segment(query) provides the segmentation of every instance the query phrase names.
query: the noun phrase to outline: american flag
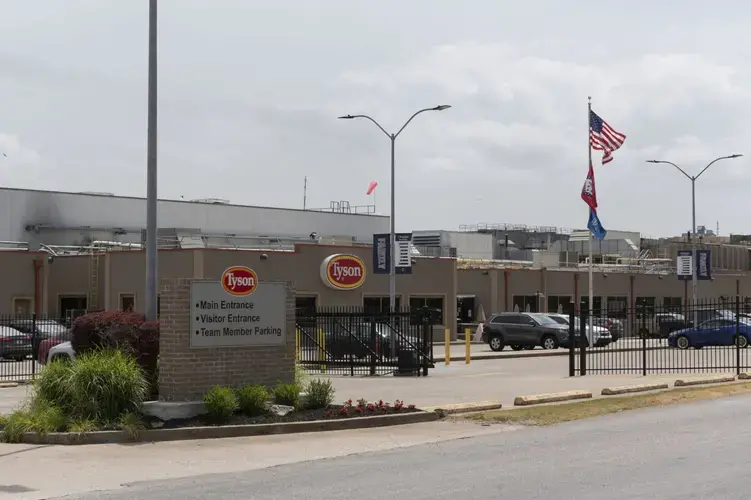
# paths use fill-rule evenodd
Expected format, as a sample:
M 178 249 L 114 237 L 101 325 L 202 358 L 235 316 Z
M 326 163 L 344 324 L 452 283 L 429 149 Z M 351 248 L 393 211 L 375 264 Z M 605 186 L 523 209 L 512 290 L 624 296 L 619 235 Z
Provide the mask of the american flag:
M 616 131 L 594 112 L 590 110 L 590 145 L 593 149 L 603 151 L 602 164 L 606 164 L 613 160 L 612 153 L 620 148 L 624 144 L 626 137 L 625 135 Z

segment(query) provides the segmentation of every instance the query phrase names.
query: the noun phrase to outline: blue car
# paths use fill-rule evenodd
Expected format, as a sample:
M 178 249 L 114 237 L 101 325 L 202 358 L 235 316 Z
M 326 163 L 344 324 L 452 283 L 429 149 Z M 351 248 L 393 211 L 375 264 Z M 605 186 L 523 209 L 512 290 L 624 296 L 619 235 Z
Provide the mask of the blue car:
M 701 323 L 698 327 L 679 330 L 671 332 L 668 337 L 668 345 L 680 349 L 687 349 L 691 347 L 698 349 L 707 346 L 727 346 L 736 344 L 742 348 L 748 347 L 751 336 L 751 323 L 742 319 L 737 326 L 735 318 L 717 317 Z

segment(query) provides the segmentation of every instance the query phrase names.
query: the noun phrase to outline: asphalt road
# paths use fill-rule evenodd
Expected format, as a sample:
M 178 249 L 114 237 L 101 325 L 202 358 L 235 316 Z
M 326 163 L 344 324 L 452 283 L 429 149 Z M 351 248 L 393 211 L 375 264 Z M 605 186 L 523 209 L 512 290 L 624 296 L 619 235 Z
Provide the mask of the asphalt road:
M 120 490 L 64 497 L 71 500 L 107 499 L 172 500 L 278 499 L 373 500 L 387 498 L 422 500 L 469 498 L 474 500 L 574 498 L 578 500 L 673 499 L 748 499 L 748 450 L 751 443 L 751 429 L 746 423 L 751 407 L 751 397 L 744 396 L 708 402 L 633 412 L 545 428 L 535 428 L 388 451 L 306 462 L 241 473 L 198 476 L 186 479 L 131 484 Z

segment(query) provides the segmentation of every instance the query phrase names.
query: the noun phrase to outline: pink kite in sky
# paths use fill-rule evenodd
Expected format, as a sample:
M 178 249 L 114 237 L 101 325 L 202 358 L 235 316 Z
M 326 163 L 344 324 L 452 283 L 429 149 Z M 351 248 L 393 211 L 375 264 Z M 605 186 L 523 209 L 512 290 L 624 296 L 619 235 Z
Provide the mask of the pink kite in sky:
M 367 195 L 371 195 L 374 191 L 378 184 L 377 181 L 371 181 L 368 186 L 367 192 L 366 193 Z

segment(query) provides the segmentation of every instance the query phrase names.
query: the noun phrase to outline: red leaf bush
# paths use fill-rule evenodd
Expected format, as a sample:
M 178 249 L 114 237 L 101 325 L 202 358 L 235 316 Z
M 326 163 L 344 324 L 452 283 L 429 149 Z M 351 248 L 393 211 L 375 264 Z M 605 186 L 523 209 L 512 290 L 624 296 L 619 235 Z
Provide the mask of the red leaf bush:
M 79 355 L 92 350 L 109 349 L 116 349 L 134 358 L 143 370 L 152 388 L 152 395 L 155 395 L 157 378 L 159 347 L 159 324 L 155 322 L 146 322 L 145 314 L 128 311 L 112 310 L 91 313 L 78 317 L 71 328 L 71 342 L 73 350 Z

